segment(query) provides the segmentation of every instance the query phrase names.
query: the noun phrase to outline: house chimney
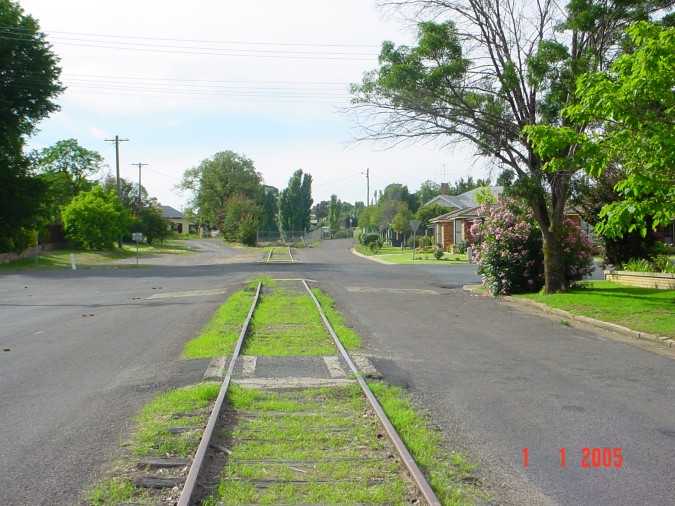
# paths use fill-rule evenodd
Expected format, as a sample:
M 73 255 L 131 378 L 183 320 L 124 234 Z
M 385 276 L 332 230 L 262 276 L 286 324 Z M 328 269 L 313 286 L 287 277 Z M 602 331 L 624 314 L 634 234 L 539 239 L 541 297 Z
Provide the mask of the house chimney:
M 448 195 L 449 193 L 449 185 L 446 181 L 445 183 L 441 183 L 440 188 L 440 194 L 443 195 Z

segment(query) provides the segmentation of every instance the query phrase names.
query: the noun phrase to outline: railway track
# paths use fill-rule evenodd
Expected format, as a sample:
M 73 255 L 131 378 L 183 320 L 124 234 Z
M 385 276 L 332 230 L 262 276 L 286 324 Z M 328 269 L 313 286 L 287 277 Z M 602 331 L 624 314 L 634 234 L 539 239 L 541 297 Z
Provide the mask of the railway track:
M 266 263 L 296 263 L 296 260 L 293 254 L 292 246 L 286 247 L 272 246 L 265 260 Z
M 305 280 L 283 281 L 282 289 L 259 284 L 226 371 L 219 392 L 177 501 L 178 506 L 236 504 L 441 504 L 397 433 L 331 325 L 318 300 Z M 256 311 L 264 314 L 264 298 L 274 296 L 275 290 L 285 290 L 286 296 L 311 299 L 317 313 L 306 321 L 280 321 L 278 317 L 272 323 L 258 322 Z M 249 353 L 268 348 L 269 340 L 280 340 L 292 349 L 294 340 L 315 339 L 313 344 L 303 347 L 306 356 L 257 356 Z M 310 371 L 322 364 L 328 373 L 317 379 Z M 332 343 L 333 356 L 325 354 L 320 338 Z M 312 346 L 322 354 L 313 356 Z M 256 367 L 262 371 L 254 375 Z

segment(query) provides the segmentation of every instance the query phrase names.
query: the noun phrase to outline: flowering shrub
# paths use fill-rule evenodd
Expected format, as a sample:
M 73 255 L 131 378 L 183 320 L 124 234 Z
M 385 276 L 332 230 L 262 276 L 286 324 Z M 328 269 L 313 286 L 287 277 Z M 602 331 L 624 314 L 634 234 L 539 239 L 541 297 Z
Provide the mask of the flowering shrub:
M 495 203 L 484 203 L 479 210 L 479 220 L 475 221 L 471 228 L 472 237 L 478 241 L 475 247 L 475 258 L 478 264 L 478 272 L 483 279 L 483 284 L 491 295 L 540 291 L 544 283 L 543 266 L 542 239 L 530 212 L 523 209 L 516 200 L 503 199 Z
M 484 203 L 479 210 L 479 219 L 474 222 L 471 229 L 472 236 L 476 242 L 474 249 L 479 273 L 488 292 L 493 295 L 533 292 L 540 291 L 544 284 L 544 275 L 542 241 L 541 233 L 529 210 L 519 201 L 512 199 L 503 199 L 495 203 Z M 582 234 L 579 228 L 570 220 L 566 220 L 563 229 L 565 249 L 566 280 L 571 284 L 578 283 L 593 270 L 591 243 Z

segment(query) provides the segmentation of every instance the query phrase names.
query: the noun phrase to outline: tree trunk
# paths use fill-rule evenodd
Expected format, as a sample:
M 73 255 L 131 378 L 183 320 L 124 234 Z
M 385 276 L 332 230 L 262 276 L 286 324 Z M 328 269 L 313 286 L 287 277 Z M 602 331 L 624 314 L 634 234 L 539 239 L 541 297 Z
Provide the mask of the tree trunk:
M 569 291 L 569 285 L 566 279 L 565 272 L 564 246 L 562 240 L 561 227 L 558 225 L 554 225 L 547 229 L 542 229 L 544 260 L 544 272 L 545 282 L 544 293 L 548 295 L 559 292 L 565 292 Z

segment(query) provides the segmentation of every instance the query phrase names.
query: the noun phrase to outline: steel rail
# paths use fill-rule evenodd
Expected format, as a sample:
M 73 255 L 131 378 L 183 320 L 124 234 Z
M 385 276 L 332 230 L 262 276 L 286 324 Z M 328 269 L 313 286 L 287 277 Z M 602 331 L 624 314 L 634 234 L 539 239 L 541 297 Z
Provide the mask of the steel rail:
M 273 245 L 270 250 L 266 260 L 265 259 L 265 263 L 269 263 L 271 260 L 271 259 L 274 249 Z
M 234 351 L 225 377 L 222 384 L 217 398 L 210 416 L 205 430 L 194 458 L 181 493 L 177 506 L 190 506 L 199 475 L 217 422 L 220 415 L 225 397 L 230 384 L 236 361 L 241 351 L 242 345 L 259 298 L 262 285 L 262 282 L 259 282 L 253 302 L 242 329 Z
M 288 252 L 290 260 L 291 263 L 295 263 L 295 259 L 294 259 L 292 251 L 292 247 L 290 245 L 288 248 Z
M 309 287 L 306 281 L 303 278 L 302 282 L 313 300 L 327 329 L 331 335 L 337 347 L 353 373 L 381 423 L 387 434 L 394 445 L 415 483 L 429 505 L 430 506 L 441 506 L 441 502 L 436 496 L 431 487 L 393 426 L 379 403 L 361 375 L 334 331 L 319 302 Z

